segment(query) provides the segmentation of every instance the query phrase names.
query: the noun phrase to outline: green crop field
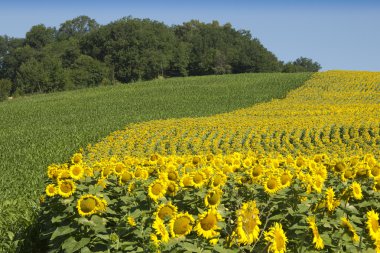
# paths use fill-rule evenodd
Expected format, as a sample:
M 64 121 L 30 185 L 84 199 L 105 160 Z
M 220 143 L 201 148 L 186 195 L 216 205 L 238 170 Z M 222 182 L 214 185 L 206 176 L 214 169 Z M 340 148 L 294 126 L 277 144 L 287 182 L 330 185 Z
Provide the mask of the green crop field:
M 199 77 L 178 78 L 96 88 L 24 97 L 0 103 L 0 169 L 1 173 L 0 182 L 0 251 L 10 252 L 18 250 L 25 241 L 24 251 L 32 244 L 34 222 L 39 210 L 38 200 L 44 189 L 44 181 L 47 166 L 52 163 L 64 162 L 76 151 L 90 143 L 95 143 L 113 131 L 122 128 L 131 123 L 159 119 L 206 116 L 229 111 L 286 96 L 287 92 L 300 86 L 310 77 L 310 73 L 280 74 L 247 74 Z

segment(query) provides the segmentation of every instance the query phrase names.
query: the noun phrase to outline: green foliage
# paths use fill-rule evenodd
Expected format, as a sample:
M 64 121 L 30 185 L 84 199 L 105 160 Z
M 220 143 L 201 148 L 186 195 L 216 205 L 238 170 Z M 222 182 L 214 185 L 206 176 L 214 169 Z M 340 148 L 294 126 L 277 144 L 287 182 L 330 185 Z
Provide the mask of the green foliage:
M 106 135 L 131 123 L 158 119 L 188 117 L 200 117 L 233 110 L 277 98 L 282 98 L 290 90 L 298 87 L 309 78 L 310 74 L 283 74 L 250 74 L 215 76 L 177 78 L 158 80 L 130 85 L 119 85 L 33 96 L 7 101 L 0 104 L 1 131 L 0 132 L 1 175 L 0 192 L 2 199 L 0 203 L 0 242 L 0 251 L 11 252 L 23 244 L 22 252 L 44 248 L 33 236 L 38 234 L 39 226 L 36 217 L 38 210 L 38 199 L 44 186 L 45 168 L 53 162 L 63 162 L 81 147 L 98 141 Z
M 0 79 L 0 101 L 6 100 L 8 97 L 9 96 L 12 85 L 11 81 L 9 80 L 4 79 Z
M 102 26 L 88 16 L 79 16 L 61 24 L 58 29 L 45 26 L 41 24 L 32 27 L 24 39 L 18 39 L 0 36 L 0 79 L 10 79 L 13 83 L 11 94 L 17 93 L 51 92 L 56 90 L 71 89 L 100 85 L 105 83 L 112 84 L 115 79 L 120 82 L 135 82 L 141 80 L 150 80 L 162 77 L 258 72 L 308 72 L 317 71 L 321 68 L 318 63 L 306 58 L 300 58 L 293 62 L 284 65 L 276 56 L 264 47 L 257 38 L 253 38 L 248 30 L 235 30 L 230 23 L 221 25 L 216 21 L 205 23 L 195 20 L 170 27 L 161 22 L 148 19 L 142 19 L 127 17 Z M 52 78 L 49 70 L 45 70 L 40 73 L 32 74 L 31 70 L 40 70 L 46 67 L 46 58 L 52 58 L 55 67 L 60 72 L 56 78 Z M 89 56 L 96 60 L 83 60 L 82 55 Z M 61 80 L 57 83 L 48 84 L 50 79 Z M 89 66 L 95 66 L 94 72 L 89 70 Z M 29 66 L 37 62 L 37 66 Z
M 55 38 L 55 29 L 49 27 L 45 27 L 45 25 L 41 24 L 39 25 L 33 26 L 30 31 L 26 33 L 26 38 L 25 43 L 31 47 L 36 49 L 40 49 L 47 45 L 48 44 L 53 42 Z

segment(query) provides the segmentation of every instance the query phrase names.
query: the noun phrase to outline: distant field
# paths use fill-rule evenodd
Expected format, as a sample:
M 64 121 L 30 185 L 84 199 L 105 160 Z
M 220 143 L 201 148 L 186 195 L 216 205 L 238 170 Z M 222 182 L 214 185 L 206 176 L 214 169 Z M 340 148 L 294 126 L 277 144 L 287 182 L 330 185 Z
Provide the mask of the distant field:
M 0 169 L 1 173 L 0 182 L 0 251 L 13 251 L 25 236 L 24 232 L 27 227 L 31 225 L 38 210 L 38 198 L 43 190 L 46 167 L 53 162 L 64 162 L 76 151 L 90 143 L 94 143 L 115 130 L 120 129 L 131 123 L 160 119 L 187 117 L 200 117 L 230 111 L 273 99 L 286 97 L 287 92 L 300 86 L 310 77 L 310 73 L 299 73 L 295 74 L 249 74 L 180 78 L 137 83 L 128 85 L 121 85 L 43 95 L 38 95 L 20 98 L 0 103 L 0 120 L 1 124 L 0 139 Z

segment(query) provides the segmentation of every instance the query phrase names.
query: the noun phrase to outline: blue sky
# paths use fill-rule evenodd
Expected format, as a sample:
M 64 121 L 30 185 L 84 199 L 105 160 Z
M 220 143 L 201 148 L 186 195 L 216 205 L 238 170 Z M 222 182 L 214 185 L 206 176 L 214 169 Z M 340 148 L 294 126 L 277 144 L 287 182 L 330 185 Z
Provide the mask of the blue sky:
M 148 18 L 164 22 L 169 25 L 182 23 L 194 19 L 206 22 L 217 20 L 223 24 L 229 21 L 236 29 L 247 29 L 281 60 L 286 61 L 294 60 L 300 56 L 305 56 L 317 61 L 323 66 L 323 70 L 336 69 L 380 71 L 380 1 L 326 0 L 315 1 L 311 0 L 292 0 L 242 1 L 244 0 L 227 1 L 221 0 L 217 1 L 197 0 L 188 1 L 172 0 L 150 1 L 146 0 L 124 1 L 111 0 L 105 1 L 94 0 L 40 1 L 6 1 L 0 0 L 0 36 L 5 34 L 15 37 L 24 37 L 31 26 L 42 23 L 48 26 L 57 26 L 66 20 L 82 15 L 87 15 L 95 19 L 102 24 L 106 24 L 110 22 L 129 15 L 140 18 Z

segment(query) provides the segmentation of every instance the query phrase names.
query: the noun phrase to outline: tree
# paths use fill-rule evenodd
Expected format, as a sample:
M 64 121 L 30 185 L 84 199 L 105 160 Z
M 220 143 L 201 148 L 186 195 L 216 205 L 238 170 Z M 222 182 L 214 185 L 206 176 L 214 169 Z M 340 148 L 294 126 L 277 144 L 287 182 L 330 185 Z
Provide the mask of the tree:
M 107 78 L 108 71 L 105 65 L 89 56 L 85 55 L 81 55 L 74 63 L 71 68 L 70 73 L 70 77 L 72 82 L 76 88 L 87 87 L 91 87 L 98 86 L 103 80 Z
M 293 63 L 288 63 L 285 67 L 284 71 L 287 72 L 317 72 L 321 69 L 321 65 L 317 62 L 315 62 L 311 59 L 304 57 L 299 57 L 299 58 L 292 62 Z
M 90 32 L 95 30 L 99 28 L 100 26 L 96 21 L 95 19 L 91 19 L 90 17 L 86 16 L 79 16 L 71 20 L 69 20 L 61 24 L 59 29 L 58 32 L 58 38 L 61 40 L 65 40 L 72 37 L 79 38 Z
M 4 79 L 0 79 L 0 101 L 6 100 L 10 94 L 10 91 L 12 86 L 12 82 L 10 80 Z
M 55 29 L 49 27 L 45 27 L 45 25 L 41 24 L 39 25 L 33 26 L 29 32 L 27 32 L 26 37 L 25 43 L 31 47 L 36 49 L 40 49 L 47 45 L 48 44 L 54 41 L 55 35 Z

